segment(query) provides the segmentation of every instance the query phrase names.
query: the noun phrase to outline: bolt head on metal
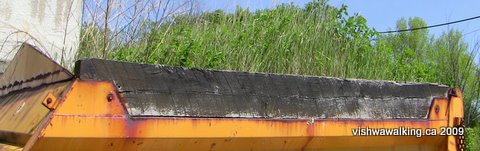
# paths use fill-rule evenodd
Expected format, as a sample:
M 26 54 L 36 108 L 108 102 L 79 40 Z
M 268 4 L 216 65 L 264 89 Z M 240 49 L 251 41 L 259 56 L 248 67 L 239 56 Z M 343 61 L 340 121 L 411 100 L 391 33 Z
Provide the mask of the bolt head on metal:
M 52 99 L 51 98 L 47 98 L 46 104 L 47 103 L 48 104 L 52 103 Z
M 112 93 L 109 93 L 107 96 L 107 101 L 110 102 L 113 100 L 113 96 L 114 97 Z
M 440 109 L 440 108 L 437 104 L 435 107 L 435 113 L 438 113 Z

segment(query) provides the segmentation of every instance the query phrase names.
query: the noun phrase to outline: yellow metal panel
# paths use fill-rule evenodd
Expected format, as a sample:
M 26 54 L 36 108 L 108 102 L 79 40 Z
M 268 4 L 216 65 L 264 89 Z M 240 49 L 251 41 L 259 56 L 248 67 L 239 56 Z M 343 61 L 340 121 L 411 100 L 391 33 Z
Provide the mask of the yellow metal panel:
M 345 150 L 380 150 L 413 151 L 417 150 L 430 151 L 446 150 L 440 142 L 445 142 L 440 139 L 439 144 L 434 144 L 432 138 L 423 138 L 419 139 L 388 136 L 390 137 L 358 137 L 354 138 L 350 137 L 325 137 L 319 142 L 315 141 L 310 143 L 328 144 L 328 146 L 318 148 L 308 147 L 302 148 L 309 139 L 303 138 L 230 138 L 226 139 L 214 138 L 177 139 L 138 139 L 132 138 L 128 139 L 112 138 L 107 139 L 77 138 L 44 138 L 37 143 L 39 143 L 34 150 L 60 150 L 79 151 L 88 150 L 92 151 L 103 150 L 125 150 L 129 151 L 142 150 L 182 151 L 186 150 L 201 151 L 207 151 L 212 150 L 219 151 L 223 150 L 227 151 L 244 150 L 264 151 L 267 150 L 273 151 L 284 150 Z M 385 139 L 388 141 L 404 142 L 402 141 L 415 142 L 410 144 L 400 143 L 395 146 L 387 146 L 382 143 Z M 370 147 L 360 144 L 362 142 L 370 142 L 378 144 Z
M 55 115 L 45 131 L 42 140 L 54 144 L 63 144 L 62 140 L 53 138 L 64 138 L 71 141 L 67 144 L 86 143 L 82 149 L 91 150 L 90 146 L 107 146 L 111 143 L 119 144 L 123 147 L 131 149 L 140 149 L 137 144 L 129 144 L 130 140 L 136 140 L 147 147 L 160 146 L 174 149 L 183 145 L 186 150 L 193 150 L 213 144 L 219 149 L 224 150 L 231 148 L 253 148 L 259 150 L 278 148 L 273 146 L 287 144 L 288 148 L 294 149 L 309 148 L 315 149 L 322 148 L 336 148 L 340 146 L 353 148 L 364 147 L 384 147 L 395 146 L 399 147 L 420 145 L 429 146 L 435 151 L 437 145 L 445 142 L 446 137 L 425 136 L 420 138 L 413 136 L 390 136 L 386 137 L 378 136 L 374 137 L 352 136 L 351 130 L 360 126 L 375 128 L 397 128 L 401 126 L 416 128 L 438 127 L 446 125 L 446 121 L 351 121 L 319 120 L 309 126 L 306 120 L 285 121 L 281 120 L 270 120 L 264 121 L 257 119 L 200 119 L 182 118 L 178 119 L 170 118 L 143 118 L 129 119 L 125 117 L 85 117 L 77 116 Z M 88 139 L 105 141 L 87 141 Z M 193 140 L 201 140 L 195 144 Z
M 67 97 L 63 103 L 59 107 L 54 113 L 58 115 L 64 114 L 79 115 L 125 115 L 125 111 L 116 94 L 116 92 L 111 83 L 107 82 L 92 82 L 86 81 L 78 82 L 80 81 L 75 81 L 67 95 Z M 109 101 L 109 93 L 113 97 Z
M 24 144 L 29 138 L 37 126 L 46 116 L 50 111 L 50 110 L 41 103 L 46 98 L 49 93 L 55 96 L 59 97 L 63 91 L 69 83 L 65 81 L 64 83 L 60 83 L 46 86 L 39 88 L 29 90 L 14 92 L 5 96 L 1 96 L 0 100 L 2 100 L 0 107 L 0 136 L 4 139 L 10 142 L 18 144 Z
M 397 128 L 402 127 L 427 129 L 428 128 L 436 128 L 438 132 L 440 127 L 448 126 L 448 120 L 443 116 L 429 114 L 432 119 L 426 120 L 405 119 L 391 120 L 320 119 L 297 119 L 293 120 L 283 119 L 216 118 L 186 118 L 164 117 L 129 117 L 121 103 L 113 85 L 108 82 L 77 81 L 72 86 L 65 99 L 58 107 L 53 114 L 51 120 L 42 132 L 38 142 L 33 146 L 32 150 L 316 150 L 320 149 L 337 150 L 357 150 L 361 149 L 374 150 L 447 150 L 447 136 L 423 136 L 419 138 L 412 136 L 353 136 L 352 129 L 359 128 Z M 438 105 L 438 114 L 447 114 L 447 104 L 445 99 L 438 99 L 433 104 Z M 435 107 L 431 107 L 430 112 L 435 112 Z
M 448 98 L 437 98 L 433 100 L 431 104 L 430 111 L 428 117 L 429 120 L 448 120 L 448 106 L 449 102 Z
M 42 101 L 49 97 L 53 97 L 58 98 L 66 88 L 69 82 L 64 82 L 72 78 L 71 73 L 53 61 L 44 54 L 31 45 L 24 43 L 8 66 L 4 74 L 0 75 L 0 139 L 8 143 L 21 145 L 25 145 L 38 128 L 44 128 L 39 124 L 45 120 L 50 111 L 48 108 L 42 105 Z
M 16 146 L 6 144 L 0 143 L 0 151 L 22 151 L 23 149 L 23 148 Z
M 418 121 L 396 120 L 317 120 L 312 124 L 307 124 L 308 120 L 274 120 L 222 118 L 130 118 L 123 116 L 92 116 L 70 115 L 54 115 L 50 123 L 44 132 L 43 137 L 127 137 L 150 138 L 189 138 L 242 137 L 303 137 L 326 136 L 353 136 L 352 129 L 361 127 L 378 128 L 397 128 L 400 126 L 414 128 L 436 128 L 442 126 L 446 126 L 447 121 Z
M 453 90 L 449 93 L 450 97 L 448 109 L 448 127 L 456 127 L 463 126 L 461 120 L 463 120 L 464 114 L 463 102 L 463 98 L 462 94 L 460 90 Z M 448 150 L 464 150 L 464 145 L 462 141 L 462 143 L 460 143 L 461 139 L 463 142 L 463 137 L 464 136 L 448 136 Z M 458 138 L 461 137 L 462 137 L 462 138 Z
M 5 131 L 17 132 L 26 133 L 30 133 L 33 128 L 41 121 L 50 110 L 43 105 L 42 106 L 42 102 L 47 96 L 50 93 L 56 96 L 60 96 L 64 89 L 67 87 L 68 83 L 57 83 L 59 84 L 50 85 L 36 90 L 26 91 L 19 93 L 3 96 L 1 97 L 6 100 L 4 100 L 1 107 L 0 112 L 0 121 L 0 130 Z

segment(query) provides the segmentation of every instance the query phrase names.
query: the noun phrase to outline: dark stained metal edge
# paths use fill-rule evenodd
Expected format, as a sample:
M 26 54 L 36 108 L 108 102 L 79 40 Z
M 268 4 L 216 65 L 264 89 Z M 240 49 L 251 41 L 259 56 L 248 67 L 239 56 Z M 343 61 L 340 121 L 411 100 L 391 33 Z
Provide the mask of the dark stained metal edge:
M 126 103 L 127 109 L 132 116 L 152 116 L 205 117 L 275 118 L 288 119 L 321 118 L 391 119 L 414 118 L 425 119 L 433 97 L 445 97 L 449 88 L 447 86 L 431 83 L 398 83 L 391 81 L 347 79 L 328 77 L 294 75 L 263 73 L 255 73 L 221 70 L 212 70 L 193 68 L 143 64 L 95 59 L 84 59 L 76 62 L 75 70 L 75 76 L 82 80 L 110 81 L 115 84 Z
M 34 102 L 42 102 L 30 97 L 34 95 L 41 94 L 54 93 L 52 94 L 59 98 L 64 98 L 67 91 L 73 82 L 68 80 L 54 82 L 47 85 L 42 85 L 35 87 L 22 89 L 13 91 L 5 95 L 0 96 L 0 111 L 7 111 L 11 108 L 7 107 L 14 102 L 24 101 L 31 105 L 25 108 L 24 109 L 27 114 L 18 117 L 25 119 L 31 118 L 31 116 L 40 115 L 44 115 L 39 122 L 28 122 L 28 125 L 32 128 L 27 132 L 23 132 L 16 130 L 18 129 L 8 130 L 0 129 L 0 141 L 17 144 L 24 147 L 29 141 L 38 137 L 41 131 L 45 126 L 45 121 L 50 120 L 51 112 L 47 112 L 44 114 L 30 110 L 34 106 L 44 106 L 40 103 L 31 103 Z M 6 112 L 6 114 L 0 116 L 0 120 L 7 121 L 4 119 L 13 118 L 10 116 L 15 116 L 17 115 L 7 114 L 10 112 Z M 58 89 L 58 92 L 54 92 L 54 89 L 64 84 L 67 89 Z M 9 123 L 12 124 L 19 125 L 27 123 L 23 121 L 16 121 L 19 123 Z M 22 139 L 16 139 L 20 137 Z
M 15 81 L 4 80 L 3 83 L 0 80 L 0 96 L 16 91 L 28 89 L 36 87 L 43 85 L 53 84 L 70 80 L 74 77 L 72 73 L 63 67 L 44 53 L 40 51 L 38 47 L 31 45 L 27 43 L 23 43 L 19 50 L 5 70 L 6 73 L 10 68 L 15 68 L 11 71 L 15 71 L 9 74 L 18 75 L 17 70 L 27 70 L 25 69 L 16 69 L 19 68 L 12 64 L 12 62 L 29 61 L 32 63 L 36 63 L 37 60 L 26 60 L 28 59 L 32 59 L 34 58 L 26 58 L 18 55 L 21 53 L 33 53 L 40 56 L 34 59 L 45 60 L 48 62 L 39 62 L 41 63 L 46 63 L 41 66 L 48 66 L 52 68 L 46 69 L 41 73 L 34 75 L 32 75 L 28 78 Z M 4 79 L 4 76 L 7 76 L 5 72 L 0 74 L 0 79 Z M 38 61 L 37 64 L 30 64 L 33 66 L 38 66 Z M 58 69 L 56 70 L 50 70 L 52 69 Z

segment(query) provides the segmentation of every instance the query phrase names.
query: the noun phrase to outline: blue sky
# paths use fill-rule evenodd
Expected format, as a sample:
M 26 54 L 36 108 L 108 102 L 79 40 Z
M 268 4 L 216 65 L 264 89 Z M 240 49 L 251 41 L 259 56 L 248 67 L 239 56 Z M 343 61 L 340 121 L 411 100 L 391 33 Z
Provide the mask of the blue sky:
M 349 14 L 358 13 L 367 19 L 367 24 L 379 31 L 384 31 L 395 28 L 396 21 L 402 17 L 408 18 L 417 16 L 422 18 L 426 21 L 428 25 L 438 24 L 472 17 L 480 15 L 480 1 L 476 0 L 458 0 L 454 1 L 450 0 L 403 0 L 399 1 L 371 0 L 332 0 L 328 3 L 333 6 L 339 7 L 343 4 L 348 5 Z M 248 7 L 252 10 L 271 8 L 282 3 L 293 3 L 299 6 L 303 6 L 312 0 L 204 0 L 200 2 L 203 8 L 209 10 L 223 9 L 232 12 L 236 7 L 238 5 L 245 8 Z M 449 29 L 457 29 L 463 32 L 465 41 L 469 44 L 470 48 L 474 45 L 476 41 L 480 41 L 480 19 L 478 19 L 452 25 L 434 28 L 430 28 L 430 33 L 438 36 L 443 32 Z

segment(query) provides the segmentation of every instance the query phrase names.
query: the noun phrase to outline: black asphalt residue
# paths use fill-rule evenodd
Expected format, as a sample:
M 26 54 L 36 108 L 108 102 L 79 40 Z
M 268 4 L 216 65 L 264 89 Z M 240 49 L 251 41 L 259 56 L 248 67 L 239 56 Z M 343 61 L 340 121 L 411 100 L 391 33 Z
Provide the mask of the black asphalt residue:
M 231 117 L 280 118 L 284 119 L 291 118 L 299 119 L 314 118 L 352 118 L 371 119 L 426 118 L 431 101 L 433 97 L 445 97 L 449 87 L 433 84 L 405 83 L 401 84 L 389 81 L 383 81 L 348 79 L 311 76 L 303 76 L 225 71 L 155 65 L 141 64 L 93 59 L 85 59 L 76 62 L 75 75 L 83 80 L 111 81 L 116 84 L 124 99 L 128 103 L 127 108 L 130 115 L 139 116 L 167 116 L 190 117 Z

